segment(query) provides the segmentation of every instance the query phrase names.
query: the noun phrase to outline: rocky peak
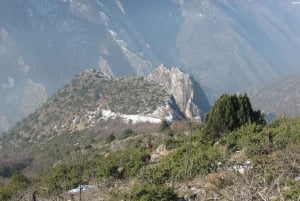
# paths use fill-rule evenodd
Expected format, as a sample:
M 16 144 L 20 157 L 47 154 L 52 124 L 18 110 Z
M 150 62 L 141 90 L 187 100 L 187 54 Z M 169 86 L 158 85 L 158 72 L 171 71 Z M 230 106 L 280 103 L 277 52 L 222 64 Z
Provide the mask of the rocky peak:
M 204 115 L 208 110 L 210 106 L 207 99 L 202 89 L 198 83 L 188 74 L 183 73 L 179 68 L 175 67 L 169 68 L 161 64 L 157 69 L 152 72 L 148 77 L 148 79 L 157 83 L 165 87 L 168 92 L 173 95 L 177 105 L 187 118 L 196 119 L 201 121 Z
M 14 142 L 17 142 L 17 138 L 21 137 L 29 142 L 41 142 L 54 136 L 62 134 L 66 132 L 73 132 L 83 130 L 94 130 L 103 134 L 114 130 L 120 134 L 120 130 L 125 127 L 144 124 L 148 125 L 161 123 L 162 118 L 171 121 L 184 118 L 173 97 L 166 91 L 164 87 L 154 82 L 150 82 L 142 77 L 127 77 L 117 78 L 109 77 L 93 69 L 89 69 L 78 74 L 67 84 L 56 93 L 49 98 L 41 107 L 18 123 L 11 131 L 11 133 L 18 133 Z M 5 126 L 6 120 L 0 114 L 0 125 Z M 21 143 L 15 143 L 16 147 Z

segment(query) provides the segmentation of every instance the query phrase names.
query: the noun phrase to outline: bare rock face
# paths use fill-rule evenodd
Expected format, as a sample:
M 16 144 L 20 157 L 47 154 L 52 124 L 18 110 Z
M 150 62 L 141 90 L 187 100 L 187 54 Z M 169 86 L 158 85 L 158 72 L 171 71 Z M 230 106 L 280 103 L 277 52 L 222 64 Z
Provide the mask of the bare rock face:
M 148 77 L 149 80 L 158 83 L 166 88 L 169 93 L 173 95 L 176 102 L 179 108 L 184 114 L 186 118 L 195 119 L 201 121 L 204 115 L 208 110 L 210 106 L 206 97 L 202 89 L 198 83 L 188 74 L 183 73 L 182 71 L 175 67 L 169 68 L 161 64 L 157 69 L 152 72 Z

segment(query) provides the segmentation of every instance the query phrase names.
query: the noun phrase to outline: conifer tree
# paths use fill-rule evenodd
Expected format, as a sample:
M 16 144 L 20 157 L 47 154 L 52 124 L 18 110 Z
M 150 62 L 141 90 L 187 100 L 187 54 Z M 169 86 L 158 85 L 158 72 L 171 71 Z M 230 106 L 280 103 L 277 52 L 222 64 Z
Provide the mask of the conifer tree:
M 222 136 L 229 132 L 230 132 L 248 123 L 253 123 L 262 124 L 266 123 L 261 112 L 253 110 L 249 99 L 247 94 L 239 95 L 235 95 L 223 94 L 215 103 L 207 115 L 205 120 L 206 126 L 206 132 L 214 139 Z

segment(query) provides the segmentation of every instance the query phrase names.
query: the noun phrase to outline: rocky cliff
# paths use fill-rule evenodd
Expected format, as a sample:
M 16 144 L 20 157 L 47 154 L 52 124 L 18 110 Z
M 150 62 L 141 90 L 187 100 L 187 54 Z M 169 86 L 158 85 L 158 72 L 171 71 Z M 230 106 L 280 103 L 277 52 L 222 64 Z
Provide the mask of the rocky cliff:
M 207 98 L 204 93 L 199 84 L 188 74 L 183 73 L 181 70 L 175 67 L 169 68 L 161 64 L 157 69 L 152 72 L 147 78 L 152 81 L 158 83 L 166 88 L 169 93 L 173 95 L 176 102 L 181 111 L 185 114 L 185 117 L 193 119 L 197 119 L 201 121 L 204 115 L 209 109 L 210 106 L 208 102 Z

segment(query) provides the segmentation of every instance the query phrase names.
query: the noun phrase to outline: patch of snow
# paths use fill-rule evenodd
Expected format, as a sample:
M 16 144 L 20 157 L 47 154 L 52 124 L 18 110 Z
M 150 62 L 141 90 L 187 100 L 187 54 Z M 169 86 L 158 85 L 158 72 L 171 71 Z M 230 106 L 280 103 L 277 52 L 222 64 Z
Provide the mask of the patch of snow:
M 111 111 L 112 110 L 102 110 L 102 119 L 107 120 L 110 118 L 114 119 L 118 116 L 117 115 L 116 113 Z
M 129 115 L 123 114 L 119 116 L 124 119 L 125 123 L 126 122 L 132 121 L 133 124 L 142 122 L 145 123 L 143 122 L 156 123 L 160 123 L 161 121 L 162 120 L 157 118 L 144 116 L 138 115 Z
M 118 117 L 122 118 L 124 122 L 128 123 L 130 122 L 134 124 L 139 123 L 143 123 L 147 122 L 152 123 L 160 123 L 161 121 L 161 119 L 159 118 L 147 116 L 140 115 L 134 114 L 122 114 L 113 112 L 110 110 L 102 110 L 102 115 L 101 119 L 108 120 L 109 118 L 114 119 L 117 117 Z

